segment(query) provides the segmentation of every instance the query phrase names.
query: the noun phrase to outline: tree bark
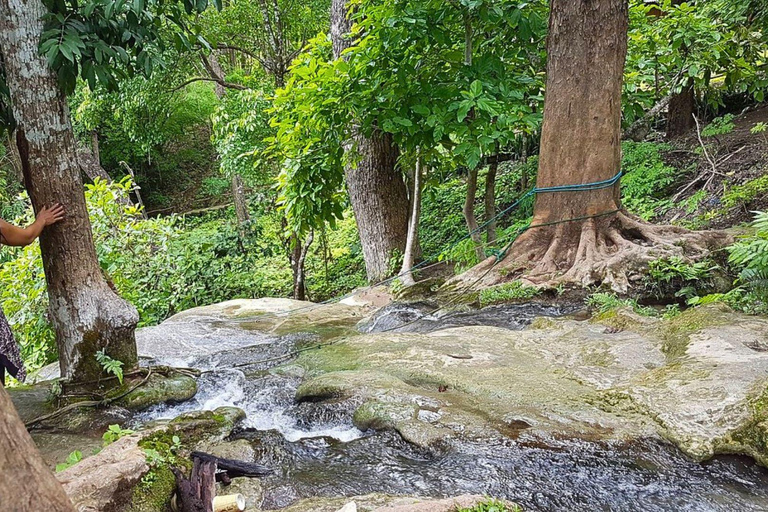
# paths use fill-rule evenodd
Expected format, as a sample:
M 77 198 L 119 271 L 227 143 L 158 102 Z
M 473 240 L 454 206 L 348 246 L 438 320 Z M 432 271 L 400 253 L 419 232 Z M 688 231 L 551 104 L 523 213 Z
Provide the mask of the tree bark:
M 693 84 L 688 84 L 680 92 L 671 96 L 669 101 L 666 128 L 666 139 L 673 139 L 688 133 L 696 126 L 693 117 L 695 109 L 695 97 Z
M 294 237 L 289 240 L 290 248 L 290 259 L 293 275 L 293 298 L 296 300 L 306 300 L 306 289 L 305 264 L 308 251 L 314 239 L 314 233 L 311 231 L 307 239 L 304 243 Z
M 476 197 L 478 172 L 476 168 L 469 170 L 467 182 L 467 191 L 463 208 L 463 213 L 468 229 L 471 238 L 475 246 L 475 252 L 478 263 L 484 259 L 484 252 L 483 248 L 482 235 L 478 228 L 479 227 L 474 212 L 474 204 Z
M 138 319 L 136 309 L 117 295 L 104 278 L 95 251 L 69 114 L 65 99 L 58 88 L 55 74 L 48 68 L 44 57 L 39 55 L 38 46 L 46 10 L 40 0 L 0 0 L 0 46 L 3 52 L 14 115 L 18 125 L 17 140 L 27 187 L 35 212 L 44 206 L 60 203 L 67 208 L 67 218 L 43 231 L 40 241 L 50 306 L 50 318 L 56 334 L 62 378 L 77 381 L 94 381 L 101 375 L 102 369 L 94 355 L 103 348 L 109 356 L 123 362 L 126 371 L 138 364 L 134 332 Z
M 415 284 L 415 279 L 411 271 L 415 263 L 416 255 L 418 251 L 418 233 L 421 208 L 422 176 L 422 169 L 421 158 L 419 157 L 416 162 L 415 170 L 413 178 L 413 189 L 411 201 L 411 213 L 410 217 L 406 244 L 403 257 L 403 262 L 401 272 L 402 276 L 400 279 L 404 286 L 411 286 Z
M 368 280 L 373 283 L 385 278 L 391 273 L 390 261 L 395 252 L 404 252 L 408 230 L 408 196 L 403 176 L 397 166 L 398 151 L 393 142 L 391 135 L 377 130 L 369 138 L 353 131 L 352 141 L 348 144 L 349 150 L 358 152 L 357 166 L 345 169 L 345 180 L 358 227 L 366 268 Z M 352 43 L 348 38 L 351 22 L 347 14 L 347 4 L 345 0 L 333 0 L 331 7 L 331 33 L 335 58 L 339 58 L 343 50 Z
M 19 416 L 6 390 L 0 385 L 0 510 L 20 512 L 74 512 L 74 508 L 61 486 L 43 460 Z
M 250 219 L 250 215 L 245 194 L 243 181 L 241 175 L 235 173 L 232 177 L 232 192 L 238 226 L 241 226 Z
M 496 230 L 497 222 L 492 219 L 496 216 L 495 199 L 495 191 L 496 179 L 498 168 L 498 160 L 494 160 L 489 165 L 488 171 L 486 179 L 484 199 L 485 207 L 486 237 L 487 244 L 490 245 L 494 244 L 496 240 Z
M 621 102 L 622 78 L 627 46 L 627 2 L 623 0 L 552 0 L 551 5 L 547 49 L 547 81 L 537 184 L 538 188 L 592 183 L 613 178 L 620 168 Z M 533 284 L 575 283 L 581 285 L 607 284 L 617 292 L 626 292 L 631 281 L 641 279 L 649 261 L 663 257 L 701 257 L 713 247 L 727 243 L 731 238 L 723 233 L 692 232 L 673 226 L 652 226 L 620 211 L 619 183 L 603 189 L 539 193 L 536 198 L 531 228 L 518 237 L 505 259 L 497 266 L 491 257 L 464 276 L 468 281 L 480 274 L 482 283 L 491 284 L 521 277 Z

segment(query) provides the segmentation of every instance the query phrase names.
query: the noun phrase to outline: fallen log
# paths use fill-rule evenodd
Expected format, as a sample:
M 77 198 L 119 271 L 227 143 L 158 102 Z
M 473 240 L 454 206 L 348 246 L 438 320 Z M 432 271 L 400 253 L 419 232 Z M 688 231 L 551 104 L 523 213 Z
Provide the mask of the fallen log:
M 176 506 L 177 512 L 226 512 L 243 510 L 244 500 L 236 498 L 238 495 L 215 498 L 215 482 L 220 481 L 227 486 L 233 477 L 260 477 L 272 474 L 272 470 L 264 466 L 248 462 L 222 458 L 202 452 L 192 452 L 190 456 L 193 462 L 193 467 L 189 479 L 177 468 L 172 468 L 177 481 Z

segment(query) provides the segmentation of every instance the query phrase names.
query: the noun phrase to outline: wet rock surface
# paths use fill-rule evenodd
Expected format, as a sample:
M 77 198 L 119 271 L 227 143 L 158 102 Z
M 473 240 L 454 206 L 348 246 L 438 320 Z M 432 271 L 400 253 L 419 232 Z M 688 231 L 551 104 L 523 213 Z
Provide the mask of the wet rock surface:
M 192 420 L 226 406 L 240 409 L 231 434 L 210 435 L 202 446 L 274 468 L 275 474 L 254 482 L 235 482 L 252 505 L 264 510 L 335 511 L 354 499 L 360 510 L 376 510 L 406 496 L 446 498 L 462 494 L 489 495 L 521 503 L 528 510 L 758 511 L 768 509 L 768 472 L 748 458 L 722 455 L 697 463 L 716 454 L 745 453 L 766 462 L 768 366 L 768 322 L 716 308 L 697 308 L 670 320 L 647 319 L 619 310 L 590 322 L 557 316 L 568 310 L 502 306 L 425 320 L 422 312 L 413 313 L 416 322 L 361 335 L 353 329 L 370 311 L 367 305 L 322 306 L 283 300 L 233 301 L 180 314 L 160 326 L 140 331 L 142 352 L 157 364 L 181 364 L 202 370 L 195 398 L 180 404 L 150 407 L 134 418 L 135 426 L 171 421 L 182 413 Z M 367 318 L 361 325 L 384 325 L 387 314 Z M 409 329 L 424 320 L 417 332 L 390 332 Z M 289 309 L 297 316 L 286 321 Z

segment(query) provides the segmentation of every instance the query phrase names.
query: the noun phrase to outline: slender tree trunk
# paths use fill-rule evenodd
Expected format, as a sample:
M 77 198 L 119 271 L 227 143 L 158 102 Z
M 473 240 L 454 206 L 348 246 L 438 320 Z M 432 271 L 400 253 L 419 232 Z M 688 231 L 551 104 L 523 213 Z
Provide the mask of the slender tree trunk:
M 404 286 L 411 286 L 415 284 L 415 279 L 411 270 L 413 268 L 418 250 L 418 234 L 421 209 L 422 175 L 422 169 L 421 158 L 418 157 L 416 163 L 413 179 L 413 188 L 411 200 L 411 211 L 406 244 L 403 259 L 403 265 L 400 273 L 403 274 L 400 279 Z
M 62 203 L 67 209 L 67 219 L 45 229 L 40 240 L 50 306 L 50 319 L 55 329 L 62 377 L 76 381 L 94 381 L 101 375 L 102 369 L 94 355 L 103 348 L 109 356 L 123 362 L 127 371 L 137 365 L 137 358 L 134 330 L 138 320 L 136 309 L 117 295 L 104 278 L 95 252 L 69 115 L 65 99 L 58 89 L 56 77 L 37 50 L 43 26 L 42 18 L 47 11 L 40 0 L 0 0 L 0 46 L 3 52 L 14 115 L 18 124 L 17 139 L 27 187 L 35 211 L 46 205 Z
M 242 227 L 244 223 L 250 220 L 250 215 L 245 194 L 244 183 L 241 175 L 235 172 L 231 179 L 231 188 L 238 226 Z M 225 87 L 220 83 L 224 81 L 224 73 L 221 65 L 215 53 L 208 55 L 201 53 L 200 56 L 204 66 L 211 77 L 217 81 L 215 87 L 215 93 L 220 100 L 224 98 L 227 91 Z
M 551 5 L 547 49 L 547 79 L 537 187 L 587 184 L 611 179 L 620 168 L 620 147 L 621 87 L 627 44 L 627 0 L 552 0 Z M 461 279 L 472 279 L 479 273 L 485 285 L 522 277 L 533 283 L 569 282 L 582 285 L 605 284 L 620 292 L 626 292 L 631 280 L 641 279 L 649 261 L 663 257 L 701 257 L 713 247 L 729 242 L 730 237 L 721 233 L 690 232 L 674 226 L 653 226 L 620 211 L 619 187 L 618 183 L 610 187 L 590 190 L 538 193 L 531 227 L 516 240 L 506 258 L 497 266 L 491 257 Z
M 474 204 L 476 197 L 478 172 L 476 168 L 469 170 L 467 182 L 467 191 L 463 208 L 463 214 L 472 240 L 475 246 L 475 253 L 478 261 L 484 260 L 484 252 L 483 248 L 482 235 L 478 228 L 479 227 L 474 212 Z
M 291 240 L 292 243 L 290 257 L 293 274 L 293 298 L 297 300 L 306 300 L 306 287 L 305 268 L 306 258 L 310 247 L 314 240 L 314 233 L 310 232 L 307 240 L 303 243 L 294 237 Z
M 245 196 L 244 185 L 242 178 L 239 174 L 234 174 L 232 178 L 232 192 L 234 200 L 235 209 L 238 225 L 241 226 L 250 219 L 250 214 L 248 208 L 247 201 Z
M 19 512 L 74 512 L 74 508 L 61 486 L 43 460 L 19 416 L 6 390 L 0 385 L 0 510 Z
M 408 228 L 408 196 L 402 174 L 397 167 L 398 152 L 390 135 L 376 130 L 370 138 L 359 134 L 354 134 L 348 147 L 359 154 L 357 166 L 345 169 L 346 184 L 358 227 L 369 282 L 376 282 L 386 277 L 390 272 L 390 260 L 394 253 L 404 251 Z M 331 6 L 331 34 L 335 58 L 339 57 L 344 49 L 351 45 L 347 38 L 351 25 L 347 12 L 346 0 L 333 0 Z
M 693 117 L 695 109 L 695 96 L 693 84 L 688 84 L 680 92 L 671 96 L 669 101 L 666 128 L 666 139 L 673 139 L 688 133 L 695 127 L 695 122 Z
M 495 193 L 496 177 L 498 169 L 498 158 L 490 162 L 486 179 L 484 199 L 485 207 L 485 222 L 487 223 L 486 232 L 486 240 L 489 245 L 495 244 L 496 239 L 496 228 L 497 224 L 494 218 L 496 214 L 495 201 Z

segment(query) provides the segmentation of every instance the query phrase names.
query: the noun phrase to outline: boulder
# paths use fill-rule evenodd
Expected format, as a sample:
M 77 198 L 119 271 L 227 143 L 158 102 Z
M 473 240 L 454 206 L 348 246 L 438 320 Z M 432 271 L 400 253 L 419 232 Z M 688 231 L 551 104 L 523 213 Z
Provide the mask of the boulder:
M 87 458 L 57 475 L 58 479 L 78 512 L 111 512 L 121 510 L 126 503 L 130 503 L 133 489 L 149 470 L 144 451 L 139 446 L 139 442 L 147 433 L 129 435 L 120 439 L 103 449 L 97 454 Z

